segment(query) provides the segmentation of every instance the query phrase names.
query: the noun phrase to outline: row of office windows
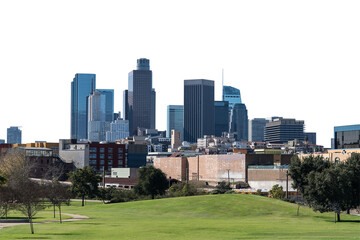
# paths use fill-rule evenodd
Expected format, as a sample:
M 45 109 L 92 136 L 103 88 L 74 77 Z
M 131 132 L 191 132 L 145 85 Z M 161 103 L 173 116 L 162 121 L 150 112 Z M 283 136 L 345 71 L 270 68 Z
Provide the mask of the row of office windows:
M 105 148 L 103 148 L 91 147 L 90 149 L 90 153 L 96 153 L 98 152 L 98 148 L 100 153 L 105 153 Z M 107 148 L 107 152 L 109 153 L 113 153 L 113 148 Z M 123 153 L 123 148 L 118 148 L 118 152 L 121 153 Z
M 97 160 L 90 160 L 89 163 L 91 165 L 95 165 L 97 164 Z M 113 163 L 113 160 L 108 160 L 107 163 L 107 165 L 113 165 L 114 161 Z M 104 164 L 105 166 L 105 162 L 104 160 L 100 160 L 99 163 L 99 164 L 103 166 Z M 123 165 L 124 161 L 123 163 L 123 160 L 118 160 L 118 165 Z
M 90 159 L 92 159 L 97 158 L 97 154 L 92 153 L 89 155 Z M 119 153 L 117 157 L 117 159 L 123 159 L 123 154 L 121 153 Z M 105 154 L 99 154 L 99 158 L 101 159 L 105 159 Z M 113 154 L 108 154 L 107 157 L 107 159 L 113 159 Z

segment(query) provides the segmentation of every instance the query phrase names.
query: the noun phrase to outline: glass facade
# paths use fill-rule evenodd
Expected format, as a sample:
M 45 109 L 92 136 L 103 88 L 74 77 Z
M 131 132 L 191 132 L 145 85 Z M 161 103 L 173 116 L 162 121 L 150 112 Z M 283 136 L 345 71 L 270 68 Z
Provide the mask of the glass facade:
M 22 131 L 17 127 L 12 126 L 9 128 L 7 128 L 7 143 L 10 144 L 21 144 L 22 140 Z
M 200 79 L 194 80 L 184 80 L 184 140 L 192 143 L 197 142 L 197 138 L 203 138 L 204 135 L 214 135 L 215 131 L 214 114 L 214 81 L 210 80 Z
M 229 132 L 229 103 L 226 101 L 215 101 L 214 104 L 215 110 L 214 108 L 215 114 L 215 120 L 214 118 L 215 124 L 215 136 L 217 137 L 221 137 L 224 131 L 225 132 Z
M 262 142 L 266 141 L 265 140 L 265 135 L 264 135 L 266 123 L 270 122 L 264 118 L 254 118 L 256 119 L 249 120 L 249 129 L 248 133 L 249 133 L 248 137 L 249 141 Z
M 241 98 L 240 90 L 236 88 L 229 86 L 223 86 L 223 101 L 228 101 L 229 103 L 229 107 L 232 108 L 233 108 L 234 104 L 239 103 L 239 104 L 242 103 Z
M 88 114 L 87 116 L 88 110 L 88 98 L 89 94 L 95 90 L 96 86 L 96 74 L 76 74 L 71 84 L 71 139 L 75 139 L 79 140 L 88 139 Z
M 170 138 L 171 136 L 171 130 L 175 130 L 180 132 L 181 134 L 181 140 L 183 140 L 183 133 L 184 113 L 184 109 L 183 105 L 168 105 L 167 108 L 167 137 Z
M 131 71 L 128 76 L 127 106 L 124 106 L 125 116 L 125 120 L 129 120 L 130 135 L 137 135 L 137 127 L 148 129 L 155 128 L 155 118 L 156 106 L 155 108 L 156 100 L 155 101 L 156 95 L 155 91 L 152 87 L 152 72 L 149 65 L 149 60 L 141 58 L 137 60 L 138 65 L 136 70 Z
M 350 125 L 346 126 L 340 126 L 334 127 L 335 148 L 336 149 L 358 148 L 360 148 L 360 125 Z
M 94 142 L 106 141 L 106 133 L 110 128 L 110 124 L 113 119 L 114 110 L 114 91 L 111 89 L 107 90 L 103 89 L 101 90 L 97 90 L 90 94 L 88 98 L 88 113 L 89 117 L 88 130 L 88 140 Z
M 119 140 L 127 138 L 129 135 L 129 121 L 127 120 L 123 120 L 119 119 L 114 121 L 110 124 L 110 129 L 106 134 L 106 141 L 110 142 L 114 142 L 117 140 Z
M 230 126 L 230 133 L 233 133 L 237 141 L 248 141 L 248 116 L 247 109 L 245 104 L 242 104 L 236 103 L 231 110 L 230 117 L 231 121 Z

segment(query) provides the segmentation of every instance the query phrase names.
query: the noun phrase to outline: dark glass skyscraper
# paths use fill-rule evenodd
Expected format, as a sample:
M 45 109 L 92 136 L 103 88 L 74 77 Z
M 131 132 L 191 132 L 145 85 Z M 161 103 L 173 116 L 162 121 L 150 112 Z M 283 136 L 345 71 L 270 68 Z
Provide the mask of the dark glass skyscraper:
M 334 127 L 334 133 L 335 149 L 359 148 L 360 148 L 360 124 L 357 125 L 353 125 L 339 126 Z
M 215 131 L 214 114 L 214 81 L 210 80 L 198 79 L 196 80 L 184 80 L 184 140 L 190 142 L 196 142 L 198 138 L 201 138 L 205 135 L 214 135 Z
M 214 102 L 215 110 L 214 108 L 215 114 L 215 136 L 217 137 L 221 137 L 224 131 L 225 132 L 229 132 L 229 103 L 226 101 L 216 101 Z
M 171 136 L 171 130 L 175 130 L 181 133 L 181 138 L 182 139 L 184 138 L 183 134 L 184 114 L 184 109 L 183 105 L 168 105 L 167 108 L 167 137 L 170 138 Z
M 235 134 L 237 142 L 238 141 L 248 141 L 248 115 L 246 105 L 241 103 L 242 104 L 236 103 L 231 110 L 230 119 L 231 117 L 230 132 Z
M 71 84 L 71 139 L 75 139 L 79 140 L 88 138 L 87 134 L 88 130 L 88 96 L 95 90 L 96 86 L 96 74 L 76 74 Z
M 124 115 L 128 115 L 130 135 L 137 135 L 137 129 L 138 127 L 147 129 L 151 129 L 155 128 L 155 111 L 156 113 L 155 104 L 155 91 L 152 87 L 152 72 L 150 69 L 149 59 L 142 58 L 137 60 L 137 69 L 130 72 L 128 76 L 128 89 L 127 93 L 128 97 L 127 106 L 125 106 L 125 111 Z
M 264 118 L 255 118 L 251 120 L 249 120 L 249 138 L 248 136 L 249 141 L 262 142 L 264 142 L 265 137 L 264 136 L 265 129 L 266 123 L 268 123 L 270 121 Z

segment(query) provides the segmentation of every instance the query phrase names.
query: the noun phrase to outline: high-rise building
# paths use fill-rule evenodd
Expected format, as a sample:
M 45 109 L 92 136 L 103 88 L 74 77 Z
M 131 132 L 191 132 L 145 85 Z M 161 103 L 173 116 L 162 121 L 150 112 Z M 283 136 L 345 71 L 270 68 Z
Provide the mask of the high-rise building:
M 110 124 L 113 120 L 114 108 L 114 91 L 111 89 L 106 90 L 97 90 L 90 94 L 88 98 L 88 108 L 89 112 L 88 113 L 89 117 L 88 130 L 88 140 L 92 142 L 100 142 L 106 140 L 106 132 L 110 130 Z
M 137 60 L 137 69 L 130 72 L 128 76 L 127 105 L 124 109 L 125 120 L 129 120 L 130 135 L 137 135 L 137 128 L 154 129 L 155 127 L 155 110 L 156 112 L 155 103 L 156 103 L 155 96 L 155 91 L 152 87 L 152 72 L 150 69 L 149 59 L 142 58 Z M 124 98 L 126 94 L 124 91 Z
M 123 93 L 123 119 L 125 120 L 129 120 L 128 114 L 129 110 L 128 107 L 129 109 L 128 98 L 128 90 L 124 90 Z
M 210 80 L 200 79 L 194 80 L 184 80 L 184 140 L 192 143 L 197 142 L 197 138 L 201 138 L 205 135 L 215 135 L 214 110 L 214 81 Z
M 266 123 L 267 123 L 270 121 L 264 118 L 255 118 L 251 120 L 249 120 L 249 125 L 248 140 L 251 141 L 260 142 L 264 142 L 265 140 L 264 134 L 265 130 Z
M 230 133 L 233 133 L 237 141 L 248 141 L 248 115 L 246 105 L 242 103 L 235 103 L 231 109 L 230 117 L 231 121 L 230 126 Z
M 308 141 L 310 143 L 316 145 L 316 132 L 305 132 L 304 135 L 304 139 Z
M 174 130 L 180 132 L 181 138 L 182 141 L 183 139 L 183 134 L 184 114 L 184 109 L 183 105 L 168 105 L 167 108 L 167 136 L 168 138 L 171 137 L 171 131 Z
M 358 148 L 360 148 L 360 124 L 356 125 L 354 125 L 338 126 L 334 127 L 334 148 L 337 149 Z
M 292 119 L 279 118 L 277 119 L 273 119 L 273 121 L 268 123 L 266 123 L 265 130 L 265 141 L 267 142 L 280 143 L 286 143 L 293 140 L 298 139 L 296 140 L 304 141 L 304 122 L 305 121 Z
M 117 140 L 119 140 L 127 138 L 129 135 L 129 121 L 127 120 L 118 119 L 110 123 L 110 129 L 106 134 L 106 141 L 109 142 L 114 142 Z
M 96 86 L 96 74 L 76 74 L 71 84 L 71 139 L 75 139 L 79 140 L 88 139 L 88 96 L 95 90 Z
M 224 132 L 229 132 L 229 103 L 226 101 L 216 101 L 214 102 L 215 120 L 215 135 L 216 137 L 220 137 L 222 136 Z
M 223 86 L 223 101 L 228 101 L 229 103 L 229 108 L 233 108 L 234 104 L 238 103 L 242 103 L 241 98 L 240 90 L 236 88 L 229 86 Z
M 18 127 L 12 126 L 9 128 L 7 128 L 7 143 L 10 144 L 21 144 L 22 140 L 22 132 Z
M 97 89 L 95 90 L 99 92 L 103 95 L 105 95 L 105 121 L 110 122 L 112 122 L 114 119 L 114 90 L 112 89 Z

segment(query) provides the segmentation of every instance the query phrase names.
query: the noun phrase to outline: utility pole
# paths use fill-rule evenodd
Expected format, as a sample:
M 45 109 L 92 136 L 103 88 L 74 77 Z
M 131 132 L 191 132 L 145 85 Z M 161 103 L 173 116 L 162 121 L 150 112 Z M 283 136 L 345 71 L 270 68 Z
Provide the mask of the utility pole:
M 288 169 L 286 172 L 286 199 L 288 199 L 288 178 L 289 174 L 288 173 Z
M 230 177 L 229 173 L 230 169 L 226 169 L 228 172 L 228 183 L 230 183 Z

